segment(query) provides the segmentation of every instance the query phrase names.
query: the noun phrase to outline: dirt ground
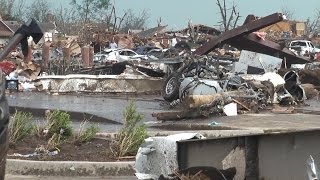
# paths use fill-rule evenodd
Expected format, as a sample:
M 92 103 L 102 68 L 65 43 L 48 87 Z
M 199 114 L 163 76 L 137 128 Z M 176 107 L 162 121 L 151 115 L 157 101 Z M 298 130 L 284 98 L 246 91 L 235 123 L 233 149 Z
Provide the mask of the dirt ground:
M 110 157 L 110 140 L 104 139 L 100 139 L 96 138 L 89 142 L 80 144 L 79 143 L 69 142 L 65 143 L 60 147 L 60 151 L 57 155 L 51 156 L 46 155 L 36 156 L 26 158 L 22 157 L 10 156 L 16 153 L 18 153 L 23 155 L 30 154 L 34 153 L 36 148 L 40 145 L 46 145 L 47 141 L 43 138 L 35 137 L 28 137 L 18 142 L 14 145 L 10 145 L 8 154 L 8 158 L 18 159 L 33 160 L 57 161 L 88 161 L 103 162 L 118 161 Z

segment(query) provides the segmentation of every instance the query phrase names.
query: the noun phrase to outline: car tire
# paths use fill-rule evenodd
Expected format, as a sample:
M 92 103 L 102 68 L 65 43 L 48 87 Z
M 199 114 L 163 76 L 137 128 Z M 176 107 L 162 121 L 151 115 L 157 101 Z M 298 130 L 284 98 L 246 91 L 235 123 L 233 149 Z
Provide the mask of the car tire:
M 164 84 L 162 91 L 162 95 L 165 100 L 171 102 L 179 98 L 179 89 L 181 82 L 180 83 L 181 73 L 173 72 L 175 73 L 170 74 L 167 78 Z

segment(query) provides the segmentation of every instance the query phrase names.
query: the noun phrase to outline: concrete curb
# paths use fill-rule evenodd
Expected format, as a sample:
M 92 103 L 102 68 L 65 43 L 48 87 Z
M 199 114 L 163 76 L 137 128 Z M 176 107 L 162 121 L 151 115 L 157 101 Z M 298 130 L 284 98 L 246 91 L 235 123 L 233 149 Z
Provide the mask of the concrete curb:
M 259 129 L 252 129 L 250 130 L 198 130 L 174 131 L 148 131 L 148 135 L 149 137 L 162 136 L 167 136 L 182 133 L 197 133 L 201 134 L 206 137 L 209 138 L 233 137 L 237 136 L 246 135 L 246 136 L 251 135 L 257 135 L 262 134 L 265 132 L 263 130 Z M 115 138 L 116 133 L 97 133 L 97 137 Z
M 95 177 L 100 176 L 98 177 L 105 176 L 133 176 L 135 172 L 134 167 L 134 161 L 122 162 L 98 162 L 66 161 L 31 161 L 25 160 L 7 159 L 6 174 L 19 175 L 26 175 L 49 176 L 91 176 Z

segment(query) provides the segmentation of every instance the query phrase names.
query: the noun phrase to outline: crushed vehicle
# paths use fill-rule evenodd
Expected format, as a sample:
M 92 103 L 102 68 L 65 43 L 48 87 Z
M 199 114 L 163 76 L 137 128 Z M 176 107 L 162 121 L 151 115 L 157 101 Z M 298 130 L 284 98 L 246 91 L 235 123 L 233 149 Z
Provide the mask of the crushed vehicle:
M 151 49 L 153 50 L 148 51 L 146 55 L 150 58 L 153 59 L 159 59 L 164 57 L 164 53 L 169 49 Z
M 140 46 L 132 50 L 134 51 L 140 55 L 146 55 L 152 50 L 161 50 L 160 48 L 153 46 Z
M 99 53 L 94 56 L 95 58 L 94 63 L 106 64 L 111 63 L 127 61 L 138 60 L 145 60 L 149 58 L 145 55 L 140 55 L 134 51 L 129 49 L 105 49 L 104 51 Z

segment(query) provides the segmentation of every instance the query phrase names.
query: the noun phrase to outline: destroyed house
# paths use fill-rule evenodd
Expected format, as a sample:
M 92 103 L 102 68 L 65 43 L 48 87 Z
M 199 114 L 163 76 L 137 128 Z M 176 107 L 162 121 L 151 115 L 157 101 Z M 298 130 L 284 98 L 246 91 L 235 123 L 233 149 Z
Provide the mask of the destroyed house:
M 218 30 L 218 29 L 204 25 L 198 24 L 200 25 L 194 25 L 191 27 L 176 31 L 170 32 L 172 33 L 176 33 L 191 34 L 192 32 L 192 31 L 204 34 L 213 35 L 220 35 L 221 33 L 222 32 Z
M 280 36 L 276 38 L 292 38 L 304 36 L 306 33 L 306 26 L 305 22 L 292 21 L 288 20 L 283 20 L 285 21 L 282 21 L 264 28 L 259 31 L 264 32 L 265 32 L 269 34 L 274 34 L 274 36 Z
M 1 21 L 0 28 L 0 38 L 1 36 L 0 44 L 3 44 L 1 43 L 9 40 L 7 39 L 13 35 L 13 34 L 21 25 L 18 21 Z M 43 41 L 48 42 L 46 41 L 50 41 L 52 42 L 54 37 L 52 36 L 57 33 L 56 26 L 54 22 L 48 21 L 50 22 L 39 23 L 39 24 L 41 28 L 44 33 Z
M 167 26 L 161 26 L 157 27 L 145 30 L 146 31 L 142 31 L 137 34 L 140 38 L 149 38 L 159 34 L 165 33 L 165 30 Z
M 54 34 L 56 34 L 57 33 L 56 28 L 56 27 L 55 23 L 51 22 L 46 22 L 48 23 L 40 23 L 40 27 L 41 27 L 44 33 L 44 37 L 43 37 L 45 42 L 49 41 L 52 42 L 54 38 Z

